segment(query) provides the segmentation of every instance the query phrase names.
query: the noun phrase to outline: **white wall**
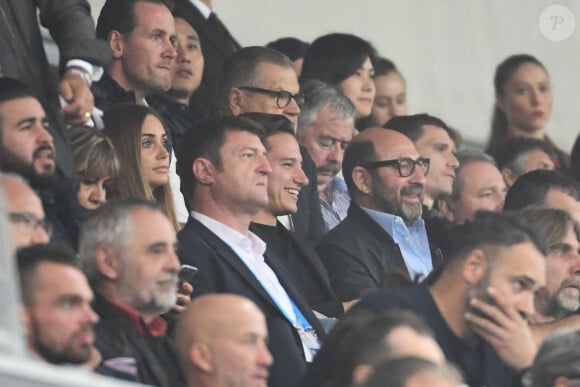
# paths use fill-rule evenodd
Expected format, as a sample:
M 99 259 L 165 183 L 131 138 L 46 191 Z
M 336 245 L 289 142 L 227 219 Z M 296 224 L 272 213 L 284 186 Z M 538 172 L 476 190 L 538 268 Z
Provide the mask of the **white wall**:
M 310 41 L 323 34 L 331 32 L 347 32 L 356 34 L 371 41 L 382 55 L 394 60 L 407 79 L 410 113 L 427 112 L 441 117 L 449 124 L 459 129 L 467 140 L 483 143 L 487 139 L 493 100 L 493 74 L 498 63 L 509 55 L 523 52 L 533 54 L 545 64 L 551 76 L 554 90 L 554 110 L 547 131 L 564 150 L 569 151 L 580 128 L 578 103 L 580 99 L 580 1 L 575 0 L 382 0 L 337 1 L 327 0 L 213 0 L 216 11 L 242 45 L 260 45 L 283 36 L 293 36 Z M 576 17 L 576 30 L 570 38 L 561 42 L 552 42 L 541 34 L 538 24 L 540 14 L 548 5 L 560 4 L 569 8 Z M 103 0 L 93 0 L 93 14 L 97 15 Z

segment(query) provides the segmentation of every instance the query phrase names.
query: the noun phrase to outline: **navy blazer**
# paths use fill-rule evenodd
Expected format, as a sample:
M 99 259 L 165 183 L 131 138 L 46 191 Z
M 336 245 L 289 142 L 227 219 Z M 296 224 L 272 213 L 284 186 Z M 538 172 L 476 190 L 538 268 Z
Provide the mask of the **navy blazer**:
M 190 217 L 187 223 L 178 236 L 180 247 L 180 256 L 182 263 L 196 266 L 199 270 L 193 282 L 193 297 L 209 293 L 235 293 L 251 299 L 265 314 L 269 338 L 268 346 L 274 358 L 274 363 L 270 370 L 269 387 L 292 387 L 299 386 L 307 365 L 305 361 L 301 342 L 297 332 L 262 286 L 258 280 L 237 255 L 223 240 L 198 221 Z M 316 331 L 321 340 L 326 336 L 322 327 L 307 303 L 295 288 L 290 279 L 290 275 L 278 259 L 270 254 L 266 254 L 265 259 L 290 297 Z
M 398 246 L 389 234 L 377 223 L 358 205 L 352 200 L 347 217 L 323 238 L 317 248 L 317 252 L 325 265 L 333 288 L 340 300 L 347 301 L 359 298 L 370 292 L 379 288 L 386 272 L 396 271 L 405 275 L 411 280 L 404 260 Z M 443 261 L 442 255 L 439 249 L 432 250 L 431 254 L 434 269 L 441 265 Z

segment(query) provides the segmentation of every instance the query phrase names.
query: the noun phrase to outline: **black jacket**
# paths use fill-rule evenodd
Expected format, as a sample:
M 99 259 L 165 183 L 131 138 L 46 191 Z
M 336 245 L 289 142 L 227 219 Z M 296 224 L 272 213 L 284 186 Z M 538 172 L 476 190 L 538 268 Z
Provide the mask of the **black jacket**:
M 37 11 L 39 11 L 41 24 L 48 28 L 59 49 L 61 68 L 71 59 L 81 59 L 99 66 L 105 66 L 110 61 L 111 53 L 108 43 L 95 39 L 95 29 L 88 2 L 84 0 L 0 0 L 0 75 L 19 79 L 31 87 L 43 105 L 50 123 L 49 130 L 53 136 L 56 149 L 56 163 L 60 170 L 71 177 L 76 171 L 65 124 L 60 115 L 60 108 L 58 96 L 58 77 L 50 67 L 43 46 L 43 42 L 37 19 Z
M 100 351 L 102 358 L 102 363 L 97 369 L 98 373 L 117 378 L 160 387 L 174 387 L 185 386 L 185 380 L 179 365 L 173 344 L 167 336 L 155 337 L 147 332 L 139 333 L 127 315 L 121 310 L 97 294 L 93 306 L 100 319 L 95 328 L 96 336 L 95 346 Z M 134 359 L 136 372 L 122 372 L 127 367 L 113 366 L 115 362 L 127 364 L 127 359 Z
M 318 254 L 327 268 L 332 286 L 341 301 L 348 301 L 359 298 L 370 292 L 379 288 L 386 272 L 395 271 L 406 274 L 407 278 L 411 280 L 402 255 L 397 245 L 389 234 L 378 224 L 358 205 L 353 201 L 351 201 L 347 217 L 323 238 L 317 248 Z M 434 268 L 438 267 L 443 261 L 440 251 L 436 250 L 431 252 Z
M 182 263 L 196 266 L 199 270 L 193 284 L 193 297 L 208 293 L 233 293 L 248 297 L 261 309 L 265 316 L 269 335 L 269 347 L 274 359 L 274 363 L 270 370 L 269 387 L 292 387 L 299 386 L 306 369 L 306 364 L 300 339 L 295 329 L 282 313 L 277 305 L 268 294 L 254 275 L 230 247 L 216 235 L 198 221 L 190 217 L 186 225 L 179 234 L 180 256 Z M 266 254 L 265 259 L 278 278 L 281 284 L 297 306 L 316 331 L 319 338 L 323 339 L 325 334 L 319 322 L 306 302 L 291 282 L 291 276 L 280 262 L 273 256 Z

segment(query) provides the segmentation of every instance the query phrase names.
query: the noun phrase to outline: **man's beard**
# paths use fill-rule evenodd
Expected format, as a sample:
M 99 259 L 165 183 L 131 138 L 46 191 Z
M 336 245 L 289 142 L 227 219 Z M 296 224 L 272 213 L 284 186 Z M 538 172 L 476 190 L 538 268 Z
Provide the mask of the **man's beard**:
M 580 296 L 577 291 L 572 294 L 567 294 L 566 290 L 569 286 L 580 290 L 580 276 L 576 276 L 563 282 L 555 294 L 551 296 L 545 288 L 536 293 L 536 300 L 535 304 L 538 312 L 545 316 L 554 318 L 555 319 L 560 319 L 572 314 L 580 308 Z
M 87 330 L 93 331 L 93 324 L 87 324 L 74 333 L 67 344 L 59 351 L 56 350 L 42 340 L 42 329 L 37 322 L 33 320 L 31 326 L 33 341 L 34 348 L 41 357 L 51 364 L 81 364 L 87 362 L 91 355 L 92 344 L 82 348 L 82 352 L 76 353 L 73 349 L 72 342 L 76 336 L 83 333 Z
M 0 164 L 3 171 L 15 173 L 27 179 L 33 189 L 42 189 L 51 188 L 55 181 L 55 174 L 54 169 L 48 170 L 43 174 L 39 174 L 34 167 L 34 161 L 39 153 L 44 150 L 53 148 L 47 145 L 46 146 L 42 146 L 36 149 L 33 155 L 33 162 L 29 164 L 24 163 L 3 146 L 0 146 Z

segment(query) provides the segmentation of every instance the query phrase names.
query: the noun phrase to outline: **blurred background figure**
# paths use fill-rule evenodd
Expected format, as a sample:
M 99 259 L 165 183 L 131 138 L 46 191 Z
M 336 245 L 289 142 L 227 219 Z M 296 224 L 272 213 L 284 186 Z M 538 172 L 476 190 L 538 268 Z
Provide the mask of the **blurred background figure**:
M 266 47 L 274 49 L 284 54 L 290 58 L 293 62 L 293 66 L 299 78 L 301 74 L 304 57 L 310 45 L 309 43 L 303 41 L 296 38 L 290 37 L 284 37 L 271 42 L 266 45 Z
M 497 66 L 494 81 L 496 103 L 494 107 L 490 135 L 487 146 L 487 150 L 492 151 L 503 142 L 514 137 L 532 137 L 545 141 L 552 149 L 555 154 L 554 161 L 556 169 L 570 170 L 570 156 L 558 148 L 545 132 L 545 127 L 552 114 L 553 96 L 549 75 L 544 65 L 533 56 L 525 54 L 509 56 Z
M 317 79 L 339 87 L 355 106 L 358 120 L 371 114 L 375 92 L 375 86 L 373 81 L 376 52 L 375 48 L 367 41 L 351 34 L 334 33 L 318 37 L 310 46 L 304 59 L 300 81 L 303 82 L 310 79 Z
M 437 364 L 425 359 L 413 357 L 407 357 L 405 358 L 390 360 L 378 365 L 375 371 L 370 377 L 368 381 L 360 386 L 365 387 L 458 387 L 463 386 L 460 373 L 453 366 Z

